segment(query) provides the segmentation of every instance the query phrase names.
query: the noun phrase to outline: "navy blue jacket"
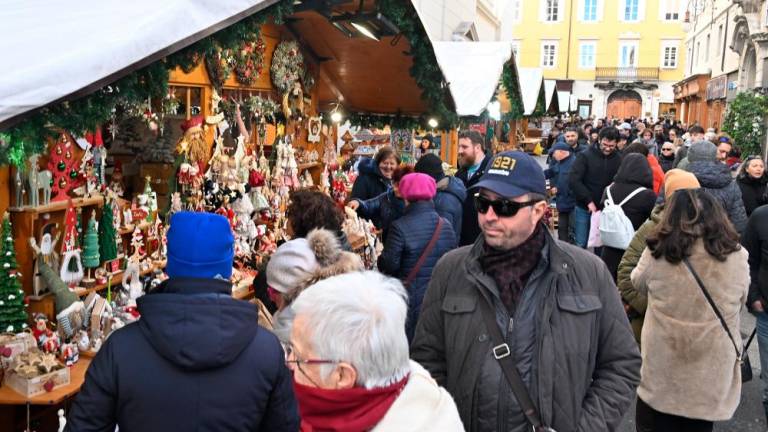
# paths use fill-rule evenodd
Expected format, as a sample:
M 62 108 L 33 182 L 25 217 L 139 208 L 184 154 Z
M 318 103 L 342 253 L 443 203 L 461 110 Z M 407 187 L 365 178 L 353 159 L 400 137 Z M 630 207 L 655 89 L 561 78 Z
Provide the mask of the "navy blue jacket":
M 394 191 L 390 190 L 375 197 L 367 200 L 357 200 L 360 204 L 356 211 L 358 215 L 373 222 L 376 227 L 382 230 L 382 240 L 386 240 L 391 223 L 399 218 L 404 214 L 405 204 L 402 199 L 395 196 Z
M 544 171 L 546 178 L 552 180 L 553 185 L 557 188 L 556 199 L 556 205 L 559 212 L 568 212 L 572 211 L 576 203 L 575 199 L 570 189 L 569 181 L 569 177 L 572 165 L 576 158 L 575 154 L 571 154 L 569 157 L 559 162 L 554 159 L 550 161 L 549 168 Z
M 438 214 L 445 219 L 450 222 L 454 229 L 456 239 L 459 239 L 461 234 L 463 213 L 463 203 L 466 199 L 467 191 L 462 181 L 455 177 L 451 176 L 446 176 L 437 183 L 437 192 L 434 200 L 435 208 Z
M 298 411 L 292 388 L 292 376 L 286 367 L 282 349 L 275 335 L 257 325 L 257 312 L 254 306 L 246 302 L 232 299 L 230 282 L 210 279 L 174 278 L 165 282 L 155 291 L 138 299 L 138 307 L 142 316 L 140 320 L 114 332 L 105 342 L 88 369 L 84 383 L 71 408 L 67 425 L 69 431 L 114 431 L 117 424 L 122 432 L 189 431 L 297 431 L 299 426 Z
M 418 201 L 407 205 L 404 216 L 393 222 L 382 253 L 378 260 L 378 267 L 381 272 L 397 278 L 404 281 L 416 264 L 432 237 L 437 225 L 439 217 L 431 201 Z M 410 285 L 406 287 L 409 295 L 408 316 L 406 324 L 406 332 L 409 342 L 412 340 L 420 311 L 422 301 L 434 267 L 439 259 L 447 252 L 455 248 L 457 244 L 453 228 L 449 221 L 444 221 L 437 243 Z
M 374 159 L 365 158 L 359 161 L 358 168 L 359 175 L 354 183 L 349 199 L 366 200 L 374 198 L 391 189 L 391 181 L 382 175 Z
M 477 218 L 477 213 L 474 203 L 474 193 L 477 192 L 470 189 L 478 183 L 485 171 L 492 155 L 488 154 L 482 162 L 476 173 L 470 178 L 468 178 L 468 171 L 466 167 L 460 168 L 456 174 L 456 178 L 460 179 L 464 184 L 467 192 L 463 205 L 463 211 L 461 235 L 459 241 L 459 246 L 473 244 L 481 232 Z

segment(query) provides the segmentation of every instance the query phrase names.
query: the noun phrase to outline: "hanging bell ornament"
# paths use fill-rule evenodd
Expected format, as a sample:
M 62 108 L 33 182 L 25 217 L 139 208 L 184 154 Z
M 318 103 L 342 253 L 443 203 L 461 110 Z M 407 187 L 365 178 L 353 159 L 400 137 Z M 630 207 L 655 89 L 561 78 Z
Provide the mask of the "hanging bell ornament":
M 59 179 L 58 185 L 59 189 L 65 189 L 67 186 L 67 182 L 65 178 L 63 177 Z
M 57 155 L 61 155 L 63 152 L 61 147 L 56 147 L 55 151 Z
M 72 158 L 72 155 L 70 151 L 68 149 L 65 155 L 65 158 L 70 159 Z

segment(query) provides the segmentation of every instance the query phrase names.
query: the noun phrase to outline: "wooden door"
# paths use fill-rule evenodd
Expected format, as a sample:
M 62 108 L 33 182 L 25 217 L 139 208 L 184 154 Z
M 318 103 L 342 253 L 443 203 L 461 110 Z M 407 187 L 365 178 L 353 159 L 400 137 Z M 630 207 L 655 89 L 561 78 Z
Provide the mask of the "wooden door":
M 608 117 L 614 116 L 619 118 L 640 117 L 642 108 L 642 101 L 639 94 L 637 92 L 629 90 L 618 90 L 609 96 L 606 113 Z

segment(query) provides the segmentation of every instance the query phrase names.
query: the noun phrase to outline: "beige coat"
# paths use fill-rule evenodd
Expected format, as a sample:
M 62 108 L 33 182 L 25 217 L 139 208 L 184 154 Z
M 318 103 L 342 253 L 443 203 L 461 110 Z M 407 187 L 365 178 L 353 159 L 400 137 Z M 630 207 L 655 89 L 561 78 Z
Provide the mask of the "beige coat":
M 639 397 L 657 411 L 701 420 L 716 421 L 731 419 L 739 403 L 741 388 L 741 374 L 733 344 L 692 276 L 683 263 L 673 265 L 664 259 L 654 259 L 647 248 L 631 276 L 632 283 L 642 293 L 646 293 L 648 302 L 641 339 L 642 351 L 641 381 L 637 391 Z M 740 333 L 740 309 L 745 304 L 750 278 L 746 251 L 742 249 L 728 256 L 725 262 L 719 262 L 706 253 L 702 242 L 698 241 L 694 246 L 690 260 L 725 319 L 739 349 L 742 345 Z
M 411 369 L 407 384 L 385 415 L 371 432 L 463 432 L 464 430 L 456 405 L 448 392 L 437 384 L 427 371 L 418 362 L 410 361 Z

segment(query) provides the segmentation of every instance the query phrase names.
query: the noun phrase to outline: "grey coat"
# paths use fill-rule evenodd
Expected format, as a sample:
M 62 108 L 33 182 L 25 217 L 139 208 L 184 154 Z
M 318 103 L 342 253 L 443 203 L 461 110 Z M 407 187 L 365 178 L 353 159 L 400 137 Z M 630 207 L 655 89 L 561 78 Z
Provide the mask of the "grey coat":
M 722 204 L 735 228 L 740 234 L 744 232 L 748 220 L 742 197 L 741 189 L 731 175 L 729 167 L 725 164 L 719 162 L 709 161 L 696 161 L 688 164 L 686 170 L 695 175 L 702 188 L 717 198 Z
M 510 319 L 498 296 L 498 290 L 492 278 L 482 272 L 479 261 L 483 246 L 482 235 L 475 244 L 447 253 L 437 265 L 425 297 L 412 348 L 412 357 L 426 368 L 438 382 L 450 392 L 457 404 L 465 428 L 469 431 L 530 431 L 495 358 L 490 355 L 492 346 L 478 304 L 484 297 L 494 299 L 497 320 L 516 359 L 518 368 L 545 423 L 559 432 L 578 431 L 610 431 L 616 429 L 629 408 L 639 381 L 640 355 L 614 283 L 604 264 L 593 254 L 554 239 L 547 233 L 547 241 L 538 266 L 529 279 L 514 318 Z

